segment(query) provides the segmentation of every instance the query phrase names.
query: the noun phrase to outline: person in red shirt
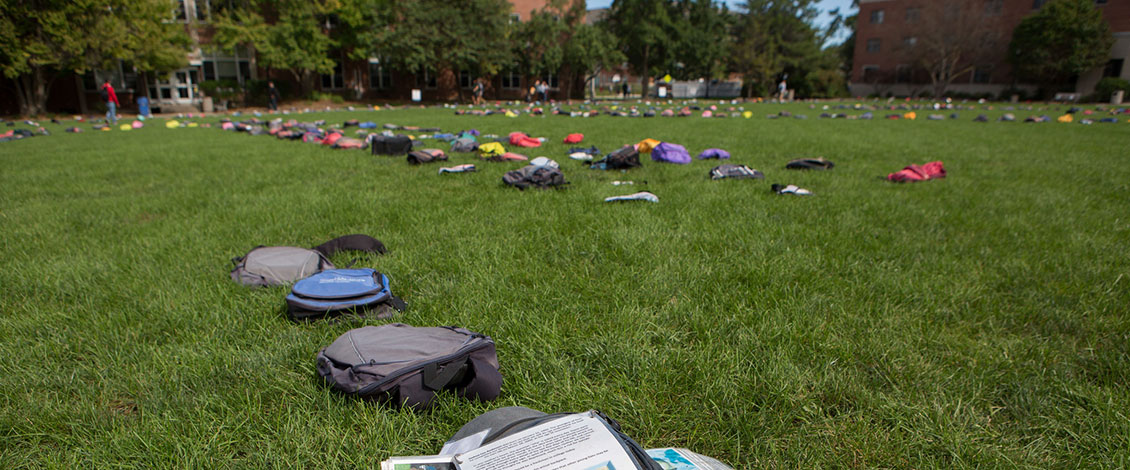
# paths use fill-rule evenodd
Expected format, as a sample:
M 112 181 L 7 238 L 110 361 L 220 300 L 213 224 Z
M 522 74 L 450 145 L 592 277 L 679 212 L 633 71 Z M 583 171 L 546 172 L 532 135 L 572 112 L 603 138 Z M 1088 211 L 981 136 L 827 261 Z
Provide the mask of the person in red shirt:
M 113 125 L 117 123 L 116 109 L 120 104 L 113 88 L 109 80 L 105 80 L 101 88 L 102 99 L 106 102 L 108 111 L 107 110 L 106 118 L 107 122 Z

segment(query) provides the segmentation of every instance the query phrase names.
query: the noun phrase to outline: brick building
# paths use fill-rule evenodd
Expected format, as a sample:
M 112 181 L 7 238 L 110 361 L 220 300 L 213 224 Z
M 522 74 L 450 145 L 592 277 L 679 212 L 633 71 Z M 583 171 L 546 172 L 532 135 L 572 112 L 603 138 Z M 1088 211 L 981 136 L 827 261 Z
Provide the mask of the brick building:
M 860 10 L 857 22 L 853 69 L 850 77 L 852 94 L 858 96 L 875 94 L 901 96 L 915 95 L 930 91 L 928 75 L 913 64 L 905 52 L 915 42 L 932 19 L 926 17 L 931 9 L 946 0 L 860 0 Z M 1048 0 L 983 0 L 984 7 L 977 13 L 984 16 L 971 21 L 982 21 L 996 33 L 994 39 L 986 41 L 983 48 L 976 52 L 976 63 L 965 63 L 973 66 L 972 70 L 956 77 L 947 92 L 997 95 L 1013 87 L 1032 91 L 1033 86 L 1017 82 L 1005 57 L 1013 29 L 1026 17 L 1043 6 Z M 1115 38 L 1108 64 L 1079 76 L 1072 91 L 1089 95 L 1102 77 L 1109 76 L 1130 79 L 1130 7 L 1130 0 L 1095 0 L 1095 6 L 1108 22 Z

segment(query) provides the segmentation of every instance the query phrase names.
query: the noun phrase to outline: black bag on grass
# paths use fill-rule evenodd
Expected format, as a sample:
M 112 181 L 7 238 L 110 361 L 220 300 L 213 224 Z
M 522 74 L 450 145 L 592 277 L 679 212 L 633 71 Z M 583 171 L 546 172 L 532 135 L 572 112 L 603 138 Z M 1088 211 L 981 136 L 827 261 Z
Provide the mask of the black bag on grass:
M 371 149 L 372 155 L 390 155 L 395 156 L 408 154 L 411 150 L 413 145 L 412 139 L 403 135 L 398 135 L 391 137 L 377 134 L 371 135 Z
M 387 251 L 381 242 L 367 235 L 355 234 L 333 239 L 312 249 L 288 246 L 257 246 L 243 256 L 232 259 L 234 266 L 230 274 L 234 282 L 250 287 L 282 285 L 302 279 L 327 269 L 335 269 L 334 265 L 329 261 L 328 257 L 340 250 L 352 250 L 382 254 Z
M 394 323 L 377 326 L 367 326 L 346 332 L 317 354 L 317 372 L 334 389 L 346 394 L 387 403 L 422 409 L 430 406 L 436 393 L 447 389 L 464 398 L 489 401 L 498 397 L 502 382 L 494 341 L 490 337 L 458 327 L 417 327 Z
M 543 189 L 567 184 L 563 174 L 559 169 L 545 166 L 528 165 L 522 168 L 508 172 L 502 177 L 502 181 L 506 184 L 523 190 L 530 187 L 542 188 Z
M 834 163 L 822 157 L 817 158 L 810 158 L 796 159 L 791 161 L 786 164 L 786 169 L 813 170 L 829 170 L 834 167 Z
M 593 169 L 611 170 L 614 169 L 627 169 L 640 167 L 639 152 L 632 146 L 626 146 L 609 154 L 601 160 L 596 162 L 592 165 Z

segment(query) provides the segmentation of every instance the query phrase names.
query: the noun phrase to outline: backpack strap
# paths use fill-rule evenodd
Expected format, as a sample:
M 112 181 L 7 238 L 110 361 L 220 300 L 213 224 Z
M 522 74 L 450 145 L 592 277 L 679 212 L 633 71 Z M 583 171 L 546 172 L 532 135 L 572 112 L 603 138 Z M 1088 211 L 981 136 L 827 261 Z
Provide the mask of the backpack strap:
M 339 251 L 346 250 L 351 250 L 382 254 L 386 253 L 388 249 L 378 240 L 365 234 L 352 234 L 333 239 L 326 242 L 313 248 L 327 258 Z

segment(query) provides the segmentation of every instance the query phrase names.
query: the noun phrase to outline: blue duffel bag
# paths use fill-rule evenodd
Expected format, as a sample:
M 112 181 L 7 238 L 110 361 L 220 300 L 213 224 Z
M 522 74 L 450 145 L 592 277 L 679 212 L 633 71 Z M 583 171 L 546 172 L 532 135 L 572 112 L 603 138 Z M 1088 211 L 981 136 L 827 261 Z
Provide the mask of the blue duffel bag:
M 406 305 L 403 300 L 391 294 L 388 277 L 370 268 L 358 269 L 332 269 L 323 271 L 298 281 L 293 285 L 291 293 L 286 297 L 287 308 L 289 317 L 296 322 L 338 316 L 344 313 L 365 314 L 373 315 L 377 318 L 389 318 L 397 312 L 405 310 Z

